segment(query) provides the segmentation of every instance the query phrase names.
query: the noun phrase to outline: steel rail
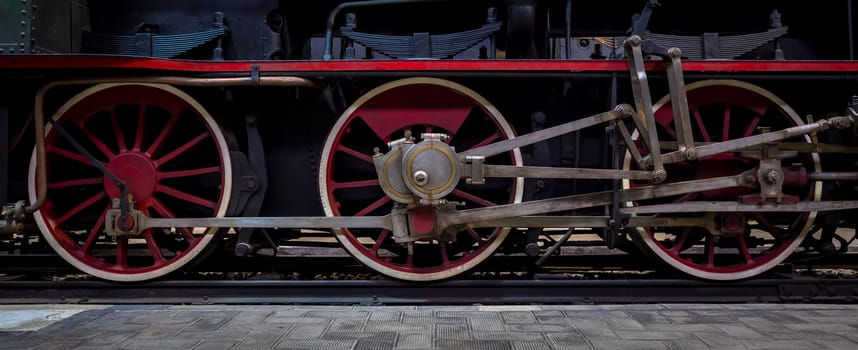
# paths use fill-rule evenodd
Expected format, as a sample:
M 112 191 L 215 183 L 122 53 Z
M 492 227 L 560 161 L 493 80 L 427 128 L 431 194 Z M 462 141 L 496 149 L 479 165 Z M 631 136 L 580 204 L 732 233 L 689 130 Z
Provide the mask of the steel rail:
M 858 280 L 848 279 L 789 278 L 777 279 L 771 278 L 727 283 L 684 279 L 550 280 L 505 281 L 491 280 L 458 280 L 433 283 L 412 283 L 387 280 L 356 281 L 163 281 L 127 284 L 95 281 L 31 282 L 0 282 L 0 304 L 58 303 L 97 304 L 300 304 L 379 305 L 488 304 L 510 304 L 527 303 L 538 304 L 583 303 L 593 304 L 626 303 L 716 302 L 723 303 L 754 302 L 858 302 Z

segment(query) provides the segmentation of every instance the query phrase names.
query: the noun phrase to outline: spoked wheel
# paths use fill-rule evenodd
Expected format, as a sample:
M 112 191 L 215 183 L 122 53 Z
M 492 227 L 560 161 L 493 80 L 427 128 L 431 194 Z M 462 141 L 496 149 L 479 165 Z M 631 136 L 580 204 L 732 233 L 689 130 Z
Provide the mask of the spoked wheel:
M 412 78 L 391 82 L 374 89 L 357 100 L 339 119 L 328 136 L 322 156 L 319 177 L 321 200 L 327 216 L 370 216 L 390 214 L 393 204 L 381 189 L 371 156 L 374 146 L 386 151 L 386 143 L 403 137 L 408 129 L 416 136 L 426 132 L 443 133 L 452 137 L 447 142 L 459 152 L 513 137 L 513 130 L 497 110 L 474 91 L 453 82 L 431 78 Z M 448 278 L 465 272 L 491 256 L 509 232 L 508 228 L 493 229 L 471 229 L 457 234 L 455 240 L 441 242 L 434 240 L 415 242 L 412 251 L 395 242 L 389 230 L 334 229 L 335 236 L 353 256 L 368 267 L 393 278 L 418 281 L 428 281 Z M 478 186 L 465 185 L 463 181 L 447 196 L 448 200 L 466 203 L 464 208 L 481 207 L 520 202 L 523 188 L 522 179 L 487 179 L 487 184 Z M 522 165 L 521 154 L 517 150 L 487 159 L 488 164 Z
M 169 86 L 134 84 L 101 84 L 83 91 L 60 108 L 53 118 L 102 164 L 126 184 L 127 195 L 135 202 L 135 208 L 152 217 L 220 217 L 226 213 L 231 189 L 231 165 L 224 135 L 211 116 L 187 94 Z M 114 237 L 105 233 L 105 216 L 114 199 L 119 198 L 119 189 L 53 128 L 48 128 L 46 134 L 48 197 L 42 208 L 35 213 L 35 220 L 48 243 L 68 262 L 82 271 L 104 279 L 118 281 L 138 281 L 157 278 L 187 265 L 207 249 L 216 234 L 217 229 L 193 228 L 150 229 L 138 235 Z M 32 201 L 37 195 L 35 153 L 30 168 L 29 188 Z
M 682 272 L 701 278 L 713 280 L 734 280 L 752 277 L 769 270 L 787 258 L 803 240 L 815 218 L 816 212 L 784 213 L 729 213 L 659 214 L 660 217 L 696 218 L 711 224 L 709 229 L 701 227 L 658 227 L 640 228 L 634 237 L 644 251 Z M 719 80 L 698 82 L 686 86 L 692 131 L 696 142 L 716 142 L 745 137 L 759 133 L 758 127 L 768 127 L 775 131 L 803 123 L 791 108 L 773 94 L 757 86 L 739 81 Z M 754 168 L 760 161 L 744 157 L 739 153 L 723 153 L 691 161 L 674 163 L 665 166 L 668 176 L 666 183 L 735 175 Z M 637 202 L 632 205 L 679 203 L 687 201 L 738 201 L 741 196 L 753 195 L 760 192 L 740 187 Z M 666 96 L 653 107 L 660 140 L 677 141 L 671 102 Z M 812 181 L 793 181 L 783 187 L 784 194 L 794 196 L 803 201 L 817 201 L 820 197 L 820 185 Z M 797 163 L 809 171 L 819 171 L 819 158 L 815 153 L 781 160 L 784 171 Z M 626 188 L 647 185 L 643 183 L 623 181 Z M 625 169 L 634 168 L 628 153 L 625 162 Z M 809 138 L 794 138 L 789 142 L 810 142 Z

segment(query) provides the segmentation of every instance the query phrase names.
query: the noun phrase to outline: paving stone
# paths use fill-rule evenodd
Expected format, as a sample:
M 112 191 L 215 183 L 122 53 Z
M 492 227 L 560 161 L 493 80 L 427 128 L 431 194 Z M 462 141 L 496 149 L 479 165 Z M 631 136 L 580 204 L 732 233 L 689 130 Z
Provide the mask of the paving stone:
M 436 317 L 456 317 L 477 318 L 498 318 L 498 312 L 474 311 L 441 311 L 436 311 L 435 313 Z
M 567 332 L 574 331 L 573 327 L 567 324 L 517 324 L 513 325 L 507 325 L 507 329 L 513 332 Z
M 435 321 L 437 325 L 438 324 L 467 324 L 467 318 L 463 317 L 436 317 Z
M 559 348 L 578 348 L 580 347 L 589 348 L 587 341 L 581 336 L 576 333 L 548 333 L 544 335 L 550 343 Z
M 816 348 L 813 343 L 806 341 L 790 341 L 768 340 L 743 340 L 746 346 L 750 348 L 762 350 L 768 349 L 777 350 L 785 350 L 789 349 L 804 350 Z
M 267 323 L 277 323 L 300 324 L 326 324 L 330 323 L 331 319 L 327 318 L 298 317 L 279 317 L 271 316 L 264 321 Z
M 562 310 L 535 310 L 537 311 L 532 311 L 533 314 L 538 317 L 541 316 L 554 316 L 561 317 L 565 316 L 565 315 Z
M 428 349 L 432 347 L 432 338 L 431 334 L 422 333 L 418 334 L 400 334 L 394 346 L 394 349 Z
M 286 339 L 298 339 L 302 340 L 307 339 L 315 339 L 320 337 L 328 325 L 326 324 L 303 324 L 299 325 L 295 325 L 289 332 L 286 336 Z
M 546 339 L 540 333 L 532 332 L 474 332 L 473 336 L 475 340 L 511 340 L 530 341 L 542 340 Z
M 607 317 L 602 318 L 607 324 L 611 328 L 615 330 L 644 330 L 645 328 L 641 323 L 631 318 Z
M 272 317 L 275 318 L 294 317 L 302 317 L 310 311 L 304 310 L 294 310 L 290 309 L 288 310 L 278 310 L 272 315 L 268 317 Z
M 198 344 L 201 341 L 197 339 L 182 339 L 178 338 L 164 339 L 132 339 L 119 345 L 119 348 L 126 349 L 151 349 L 155 350 L 172 349 L 188 349 L 192 348 Z
M 712 349 L 707 344 L 697 339 L 680 339 L 678 340 L 667 340 L 663 342 L 668 348 L 678 350 L 701 350 Z
M 501 313 L 502 318 L 505 324 L 531 324 L 536 323 L 536 319 L 533 313 L 529 311 L 506 311 Z
M 205 340 L 198 345 L 193 348 L 193 350 L 225 350 L 230 349 L 238 343 L 235 341 L 211 341 Z
M 112 307 L 113 311 L 141 311 L 162 310 L 167 310 L 173 307 L 169 305 L 145 304 L 130 304 L 126 305 L 117 305 Z
M 331 323 L 329 327 L 329 331 L 358 331 L 362 329 L 364 325 L 364 320 L 348 319 L 334 319 Z
M 604 310 L 623 310 L 621 311 L 636 310 L 640 311 L 647 310 L 662 310 L 667 308 L 662 304 L 607 304 L 599 306 Z
M 237 347 L 242 348 L 253 348 L 257 349 L 264 348 L 270 348 L 274 346 L 284 335 L 284 333 L 263 332 L 251 331 L 245 338 L 238 343 Z
M 121 342 L 129 338 L 129 337 L 135 333 L 123 332 L 105 332 L 107 333 L 102 333 L 97 336 L 91 337 L 83 342 L 83 345 L 92 346 L 113 345 Z
M 275 312 L 241 312 L 221 327 L 221 330 L 250 330 L 253 328 L 258 326 L 266 320 L 271 315 Z
M 351 350 L 357 341 L 326 340 L 293 340 L 283 339 L 276 347 L 280 349 L 296 349 L 319 350 Z
M 469 321 L 472 330 L 476 332 L 504 331 L 505 329 L 503 322 L 500 318 L 470 318 Z
M 855 317 L 855 315 L 844 315 L 840 316 L 813 316 L 805 317 L 806 320 L 811 323 L 818 323 L 823 324 L 828 323 L 833 324 L 837 324 L 858 325 L 858 317 Z
M 616 341 L 592 341 L 592 345 L 594 349 L 612 349 L 635 350 L 654 350 L 669 349 L 667 345 L 660 341 L 639 341 L 629 344 L 628 342 Z
M 662 304 L 666 309 L 677 310 L 699 310 L 708 309 L 712 310 L 717 309 L 723 309 L 724 307 L 719 304 Z
M 367 340 L 371 339 L 382 340 L 389 340 L 393 341 L 396 337 L 396 332 L 364 332 L 360 331 L 352 332 L 343 332 L 329 331 L 325 332 L 321 339 L 332 340 Z
M 50 340 L 30 349 L 35 350 L 48 350 L 65 349 L 69 349 L 77 346 L 81 344 L 81 340 Z
M 551 346 L 548 342 L 544 341 L 512 341 L 511 343 L 513 350 L 552 350 Z
M 598 311 L 603 309 L 601 305 L 552 305 L 552 309 L 558 310 L 573 311 Z
M 404 324 L 432 324 L 436 323 L 436 318 L 433 311 L 408 311 L 402 312 L 402 316 L 401 321 Z
M 746 326 L 740 325 L 718 325 L 717 327 L 724 331 L 724 332 L 732 337 L 736 338 L 763 339 L 767 337 L 754 330 Z
M 436 340 L 436 347 L 446 349 L 466 349 L 470 350 L 479 349 L 493 349 L 491 350 L 513 349 L 510 343 L 506 341 L 484 340 Z
M 608 311 L 600 310 L 565 310 L 564 313 L 568 319 L 569 317 L 578 319 L 583 318 L 599 318 L 603 317 L 608 316 Z
M 400 319 L 401 312 L 371 312 L 369 316 L 368 322 L 371 323 L 398 322 Z
M 538 323 L 547 324 L 564 324 L 568 322 L 568 317 L 566 316 L 536 316 L 536 319 Z
M 656 323 L 672 323 L 671 320 L 655 311 L 639 310 L 632 311 L 628 311 L 629 315 L 641 323 L 648 325 Z
M 683 316 L 688 317 L 692 316 L 692 315 L 691 311 L 685 310 L 659 310 L 658 313 L 664 316 L 669 316 L 667 317 L 676 316 Z
M 532 311 L 547 310 L 554 309 L 554 305 L 549 305 L 544 307 L 539 305 L 480 305 L 476 307 L 478 311 L 504 312 L 513 311 Z
M 568 320 L 567 324 L 573 324 L 576 328 L 581 329 L 604 329 L 608 328 L 607 324 L 604 320 L 600 319 L 576 319 L 572 318 Z
M 176 337 L 191 339 L 221 341 L 231 340 L 236 341 L 243 339 L 250 333 L 246 331 L 193 331 L 185 330 L 176 334 Z
M 755 330 L 760 331 L 780 331 L 784 329 L 783 325 L 762 317 L 739 317 L 738 320 L 742 323 Z
M 473 339 L 470 329 L 468 325 L 448 324 L 440 324 L 435 326 L 437 339 L 454 340 L 464 340 Z
M 391 324 L 367 324 L 364 326 L 364 330 L 369 332 L 373 332 L 390 331 L 400 333 L 412 333 L 433 332 L 435 325 L 427 325 L 423 324 L 417 325 Z
M 727 334 L 722 331 L 717 332 L 692 332 L 693 335 L 704 342 L 710 346 L 714 348 L 718 348 L 732 346 L 740 346 L 745 345 L 736 339 Z
M 819 323 L 784 323 L 783 326 L 789 329 L 798 330 L 813 330 L 825 332 L 838 331 L 854 331 L 856 328 L 849 325 L 843 324 Z
M 354 319 L 365 320 L 368 316 L 370 312 L 364 311 L 309 311 L 303 316 L 310 317 L 326 318 L 349 319 Z
M 635 331 L 615 330 L 615 332 L 621 339 L 638 340 L 668 340 L 681 339 L 694 338 L 691 334 L 685 332 L 669 331 Z
M 38 346 L 43 343 L 49 340 L 45 339 L 40 339 L 32 338 L 30 339 L 12 340 L 8 341 L 0 342 L 0 349 L 14 349 L 16 350 L 32 348 Z
M 200 319 L 189 325 L 185 330 L 196 331 L 213 331 L 220 328 L 238 314 L 238 312 L 205 312 L 207 313 L 196 315 Z
M 353 349 L 354 350 L 386 350 L 393 349 L 394 345 L 395 338 L 390 340 L 384 339 L 371 339 L 361 340 L 357 341 Z
M 143 340 L 146 339 L 162 339 L 170 337 L 185 329 L 188 326 L 184 324 L 157 324 L 155 325 L 150 325 L 132 337 L 135 339 Z
M 659 331 L 668 331 L 691 332 L 719 332 L 722 330 L 716 326 L 718 325 L 716 324 L 660 324 L 646 324 L 645 326 L 646 330 Z

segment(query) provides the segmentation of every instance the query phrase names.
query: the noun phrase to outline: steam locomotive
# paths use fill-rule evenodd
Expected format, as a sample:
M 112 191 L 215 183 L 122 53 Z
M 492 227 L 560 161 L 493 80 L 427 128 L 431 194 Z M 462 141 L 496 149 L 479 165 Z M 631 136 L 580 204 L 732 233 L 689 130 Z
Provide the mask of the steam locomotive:
M 111 281 L 143 281 L 168 276 L 227 246 L 236 256 L 270 255 L 313 237 L 332 237 L 360 263 L 393 279 L 431 281 L 462 275 L 495 254 L 524 254 L 541 263 L 577 233 L 596 234 L 607 247 L 644 254 L 693 277 L 714 280 L 748 279 L 771 270 L 797 250 L 829 255 L 847 250 L 855 229 L 858 95 L 853 2 L 722 1 L 704 4 L 670 0 L 622 1 L 533 0 L 207 1 L 15 0 L 0 5 L 0 202 L 4 203 L 0 232 L 10 253 L 24 253 L 30 244 L 45 243 L 80 271 Z

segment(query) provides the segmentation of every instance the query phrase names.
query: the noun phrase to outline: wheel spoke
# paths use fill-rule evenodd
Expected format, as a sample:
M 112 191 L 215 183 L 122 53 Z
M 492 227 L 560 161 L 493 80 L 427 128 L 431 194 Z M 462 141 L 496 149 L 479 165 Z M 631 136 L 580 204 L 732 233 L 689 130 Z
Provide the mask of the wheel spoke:
M 678 255 L 682 250 L 682 248 L 690 234 L 693 228 L 691 227 L 687 227 L 683 229 L 682 233 L 680 233 L 679 237 L 675 240 L 674 245 L 671 249 L 672 251 Z
M 100 228 L 103 226 L 107 213 L 111 208 L 110 206 L 106 206 L 89 233 L 81 249 L 85 254 L 89 255 L 92 245 L 100 233 Z
M 345 146 L 341 144 L 338 144 L 335 150 L 338 152 L 342 152 L 358 159 L 365 161 L 369 163 L 373 163 L 371 156 L 367 155 Z
M 478 245 L 482 245 L 484 241 L 483 240 L 481 236 L 472 228 L 467 228 L 466 232 L 475 240 Z
M 390 230 L 384 229 L 379 234 L 374 244 L 370 250 L 375 256 L 378 256 L 378 251 L 382 245 L 384 241 L 388 236 L 390 234 Z
M 209 132 L 203 132 L 203 133 L 194 138 L 166 155 L 155 161 L 157 168 L 167 163 L 172 160 L 176 157 L 184 153 L 193 147 L 198 144 L 203 140 L 209 137 Z
M 115 264 L 118 268 L 123 269 L 128 268 L 127 254 L 128 252 L 128 237 L 124 237 L 120 236 L 122 237 L 117 237 L 116 246 L 116 260 Z
M 142 235 L 146 242 L 148 248 L 156 264 L 166 261 L 166 260 L 160 250 L 160 248 L 155 240 L 151 229 L 145 231 Z
M 66 221 L 83 210 L 91 206 L 101 199 L 106 197 L 106 193 L 102 191 L 91 197 L 85 201 L 79 204 L 68 211 L 62 216 L 55 220 L 55 225 L 59 225 Z
M 761 115 L 757 115 L 751 120 L 748 126 L 743 133 L 743 137 L 748 137 L 752 135 L 761 119 Z
M 441 257 L 442 265 L 447 265 L 450 263 L 447 251 L 447 248 L 446 243 L 440 241 L 438 242 L 439 252 Z
M 150 203 L 150 207 L 154 210 L 160 215 L 164 217 L 169 218 L 176 217 L 176 215 L 159 200 L 153 197 Z M 187 242 L 192 243 L 197 239 L 193 234 L 189 228 L 177 228 L 177 231 L 185 238 Z
M 758 213 L 754 213 L 755 220 L 769 233 L 777 240 L 780 241 L 784 240 L 783 229 L 782 229 L 771 224 L 762 214 Z
M 178 199 L 205 207 L 213 209 L 216 207 L 216 203 L 208 200 L 173 188 L 162 184 L 158 184 L 156 188 L 156 192 L 166 194 Z
M 217 173 L 221 171 L 221 168 L 218 166 L 211 167 L 194 169 L 187 170 L 166 172 L 158 172 L 157 175 L 158 179 L 167 179 L 172 178 L 187 177 L 205 174 L 213 173 Z
M 374 179 L 372 180 L 355 181 L 345 182 L 332 182 L 331 187 L 336 190 L 337 189 L 353 188 L 370 187 L 374 187 L 379 186 L 379 179 Z
M 740 234 L 736 236 L 739 244 L 739 249 L 742 254 L 743 255 L 746 262 L 746 264 L 750 264 L 754 261 L 750 254 L 750 250 L 747 244 L 744 234 Z
M 502 137 L 498 131 L 496 131 L 496 132 L 474 145 L 467 149 L 469 150 L 474 149 L 485 146 L 494 142 L 501 139 Z
M 126 142 L 124 133 L 121 128 L 119 124 L 118 119 L 115 113 L 115 109 L 111 107 L 110 111 L 110 115 L 109 119 L 110 119 L 114 134 L 116 135 L 117 141 L 117 145 L 120 152 L 123 150 L 128 150 L 128 146 Z
M 721 141 L 725 141 L 729 140 L 730 125 L 731 113 L 731 109 L 729 106 L 725 106 L 725 108 L 723 118 L 723 124 L 722 137 Z
M 109 159 L 114 158 L 115 154 L 100 138 L 95 135 L 87 128 L 83 124 L 79 128 L 90 141 L 93 144 Z
M 177 123 L 180 115 L 177 115 L 170 118 L 162 130 L 161 130 L 156 138 L 147 150 L 146 152 L 150 157 L 155 155 L 160 149 L 163 144 L 164 140 L 171 134 Z
M 677 134 L 673 127 L 670 126 L 670 123 L 674 120 L 672 119 L 664 119 L 658 123 L 675 141 L 677 138 Z
M 451 195 L 454 195 L 463 199 L 471 201 L 475 203 L 484 207 L 496 206 L 497 204 L 469 193 L 463 191 L 458 189 L 454 189 L 451 193 Z
M 71 187 L 79 186 L 94 185 L 103 184 L 103 177 L 99 177 L 97 178 L 90 178 L 69 180 L 56 182 L 52 182 L 48 183 L 48 188 L 53 189 Z
M 80 163 L 94 167 L 91 161 L 81 154 L 66 150 L 53 146 L 47 146 L 47 152 L 72 160 L 76 161 Z
M 706 241 L 706 249 L 705 253 L 706 261 L 706 266 L 710 267 L 714 267 L 715 244 L 715 236 L 709 236 Z
M 700 112 L 699 109 L 693 109 L 693 113 L 699 129 L 702 135 L 704 142 L 708 142 L 706 143 L 712 142 L 711 137 L 704 123 Z
M 354 215 L 355 216 L 365 216 L 390 201 L 390 197 L 384 196 L 375 202 L 366 207 Z
M 144 127 L 146 106 L 140 103 L 138 114 L 138 122 L 137 127 L 133 149 L 135 151 L 140 151 L 142 147 L 142 143 L 144 135 Z

